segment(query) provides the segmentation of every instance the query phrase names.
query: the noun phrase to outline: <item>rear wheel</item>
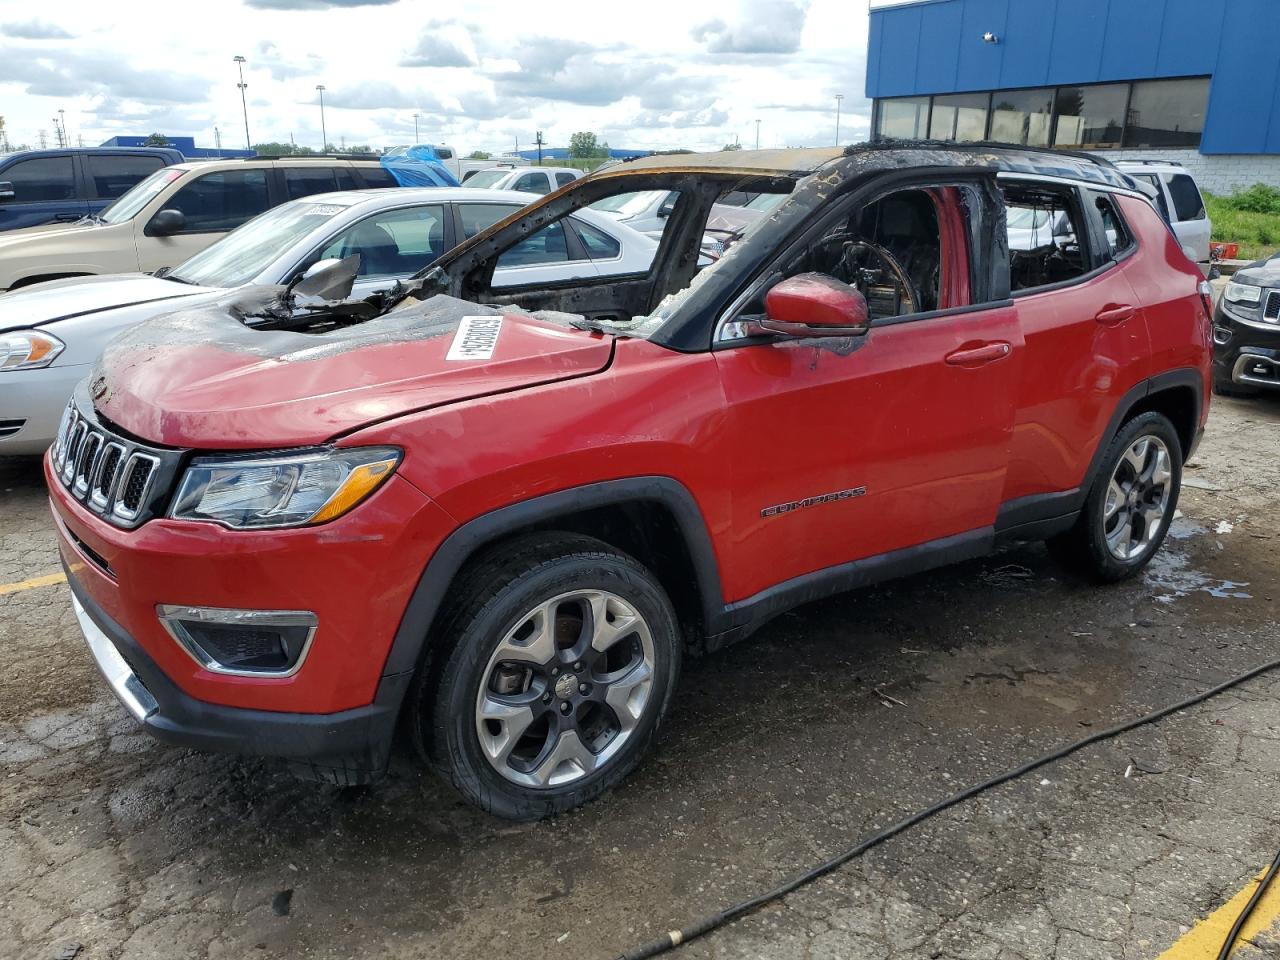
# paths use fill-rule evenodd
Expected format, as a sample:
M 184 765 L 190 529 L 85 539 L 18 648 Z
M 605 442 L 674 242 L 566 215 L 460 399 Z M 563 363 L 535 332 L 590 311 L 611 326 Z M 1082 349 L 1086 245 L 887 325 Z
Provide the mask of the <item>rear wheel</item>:
M 423 678 L 415 697 L 414 732 L 424 755 L 468 800 L 499 816 L 521 820 L 536 819 L 580 806 L 619 782 L 634 768 L 656 734 L 678 677 L 681 650 L 675 615 L 659 584 L 644 566 L 597 540 L 571 535 L 548 534 L 516 541 L 478 565 L 461 583 L 463 595 L 446 624 L 447 654 L 431 676 Z
M 1107 449 L 1100 471 L 1080 517 L 1071 530 L 1049 542 L 1050 551 L 1068 566 L 1085 575 L 1107 583 L 1136 575 L 1150 560 L 1164 540 L 1178 501 L 1182 469 L 1181 443 L 1172 424 L 1164 415 L 1152 412 L 1139 415 L 1124 425 Z

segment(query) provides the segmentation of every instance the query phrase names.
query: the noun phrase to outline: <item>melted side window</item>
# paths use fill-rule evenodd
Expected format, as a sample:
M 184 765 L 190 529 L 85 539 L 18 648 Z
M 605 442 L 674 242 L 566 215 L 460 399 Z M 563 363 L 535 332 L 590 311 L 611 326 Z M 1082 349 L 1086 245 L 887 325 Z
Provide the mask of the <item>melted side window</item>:
M 1096 195 L 1095 202 L 1100 214 L 1106 240 L 1105 257 L 1116 259 L 1134 247 L 1134 241 L 1131 233 L 1122 218 L 1117 208 L 1113 197 L 1105 195 Z
M 1083 242 L 1083 218 L 1074 189 L 1010 181 L 1003 186 L 1008 233 L 1010 288 L 1012 292 L 1026 291 L 1072 280 L 1090 271 L 1089 260 Z

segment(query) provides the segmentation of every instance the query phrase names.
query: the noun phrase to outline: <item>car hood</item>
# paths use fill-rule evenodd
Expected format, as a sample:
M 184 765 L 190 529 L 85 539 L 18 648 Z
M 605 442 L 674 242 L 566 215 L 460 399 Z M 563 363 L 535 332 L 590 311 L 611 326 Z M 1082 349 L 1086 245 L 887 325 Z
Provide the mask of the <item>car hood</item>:
M 160 445 L 208 450 L 273 448 L 319 444 L 360 427 L 422 409 L 596 373 L 609 366 L 614 338 L 574 327 L 565 315 L 529 315 L 510 308 L 503 311 L 440 295 L 356 325 L 324 333 L 254 330 L 243 319 L 281 289 L 258 287 L 226 295 L 213 302 L 144 322 L 110 343 L 90 378 L 90 394 L 99 413 L 131 434 Z
M 92 276 L 54 280 L 23 287 L 0 296 L 0 330 L 35 327 L 55 321 L 121 307 L 183 297 L 210 292 L 212 288 L 188 285 L 143 274 Z
M 1234 282 L 1263 287 L 1280 287 L 1280 255 L 1269 259 L 1256 261 L 1238 270 L 1230 277 Z

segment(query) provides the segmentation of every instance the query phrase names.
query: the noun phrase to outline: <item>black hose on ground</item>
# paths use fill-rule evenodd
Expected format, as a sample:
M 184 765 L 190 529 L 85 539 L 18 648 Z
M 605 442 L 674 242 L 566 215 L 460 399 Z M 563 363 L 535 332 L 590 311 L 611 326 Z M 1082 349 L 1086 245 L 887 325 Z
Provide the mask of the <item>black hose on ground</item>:
M 1229 960 L 1241 931 L 1261 899 L 1280 870 L 1280 854 L 1279 852 L 1267 872 L 1263 877 L 1254 893 L 1233 925 L 1216 960 Z
M 986 781 L 955 794 L 875 834 L 856 845 L 773 889 L 707 916 L 681 929 L 671 931 L 655 940 L 624 952 L 615 960 L 643 960 L 665 953 L 721 927 L 820 878 L 877 846 L 940 813 L 1087 747 L 1160 720 L 1172 714 L 1204 702 L 1260 675 L 1280 668 L 1280 658 L 1252 669 L 1208 690 L 1129 722 L 1095 733 Z M 1280 856 L 1246 908 L 1219 960 L 1227 960 L 1235 937 L 1275 873 L 1280 872 Z

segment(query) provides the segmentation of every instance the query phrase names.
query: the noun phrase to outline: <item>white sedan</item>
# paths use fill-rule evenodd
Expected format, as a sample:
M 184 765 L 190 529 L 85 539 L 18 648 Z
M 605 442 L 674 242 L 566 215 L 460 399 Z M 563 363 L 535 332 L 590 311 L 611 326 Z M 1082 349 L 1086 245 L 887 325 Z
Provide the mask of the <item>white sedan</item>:
M 108 341 L 123 330 L 152 317 L 214 299 L 233 287 L 288 283 L 320 261 L 360 254 L 360 267 L 352 297 L 365 297 L 414 274 L 456 245 L 538 198 L 533 194 L 465 188 L 399 188 L 314 195 L 281 205 L 251 220 L 168 273 L 92 276 L 50 281 L 0 295 L 0 454 L 39 454 L 52 442 L 62 410 L 77 383 L 86 376 Z M 535 233 L 501 257 L 494 278 L 496 287 L 538 284 L 595 275 L 642 273 L 648 271 L 659 242 L 586 208 Z

